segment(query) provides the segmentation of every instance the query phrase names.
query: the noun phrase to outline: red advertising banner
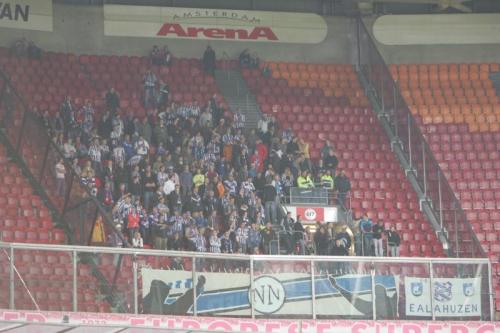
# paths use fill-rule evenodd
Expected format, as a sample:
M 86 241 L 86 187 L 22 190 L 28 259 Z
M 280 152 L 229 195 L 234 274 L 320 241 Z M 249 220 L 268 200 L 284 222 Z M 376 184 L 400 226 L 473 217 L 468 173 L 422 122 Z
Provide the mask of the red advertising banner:
M 500 333 L 500 322 L 444 322 L 436 321 L 361 321 L 337 320 L 333 321 L 293 320 L 259 320 L 201 317 L 203 318 L 147 315 L 118 314 L 79 313 L 20 311 L 0 310 L 0 321 L 11 321 L 27 323 L 48 324 L 59 324 L 63 323 L 71 325 L 104 326 L 108 325 L 130 327 L 157 328 L 191 330 L 201 330 L 223 332 L 288 333 L 377 333 Z
M 296 211 L 297 216 L 301 215 L 301 219 L 310 222 L 319 221 L 323 221 L 324 219 L 324 208 L 320 207 L 298 207 L 297 206 Z

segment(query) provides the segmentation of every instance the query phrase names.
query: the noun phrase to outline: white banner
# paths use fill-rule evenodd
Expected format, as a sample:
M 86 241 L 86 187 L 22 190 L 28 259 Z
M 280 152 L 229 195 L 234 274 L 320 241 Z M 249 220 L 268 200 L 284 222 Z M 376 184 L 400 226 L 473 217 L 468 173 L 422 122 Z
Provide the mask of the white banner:
M 482 13 L 478 14 L 470 13 L 465 14 L 456 14 L 404 15 L 385 15 L 380 17 L 374 22 L 373 31 L 375 38 L 381 43 L 387 45 L 453 45 L 476 44 L 496 44 L 500 43 L 500 14 L 496 13 Z
M 188 271 L 172 270 L 142 269 L 142 278 L 143 306 L 145 313 L 177 315 L 193 315 L 194 291 L 196 288 L 196 310 L 199 315 L 245 316 L 251 314 L 251 299 L 257 316 L 266 315 L 312 315 L 312 285 L 310 275 L 304 272 L 260 274 L 257 264 L 253 293 L 250 292 L 250 273 L 216 273 L 208 272 L 198 273 L 194 285 L 192 279 L 192 272 Z M 371 275 L 350 275 L 336 276 L 325 274 L 315 275 L 316 314 L 323 315 L 352 316 L 359 318 L 373 318 Z M 397 286 L 398 276 L 375 276 L 376 305 L 377 317 L 389 319 L 397 317 L 397 307 L 398 299 Z
M 114 5 L 104 5 L 104 32 L 106 36 L 153 37 L 174 38 L 202 40 L 220 40 L 288 43 L 300 43 L 313 44 L 320 43 L 327 37 L 327 25 L 324 19 L 319 15 L 306 13 L 298 13 L 276 12 L 189 8 L 138 6 Z
M 481 316 L 481 278 L 432 278 L 432 293 L 433 297 L 431 303 L 431 287 L 429 278 L 405 277 L 406 313 L 407 316 L 421 316 L 430 317 L 432 314 L 432 307 L 436 317 L 472 317 Z
M 0 2 L 0 27 L 8 28 L 47 31 L 52 31 L 53 27 L 52 0 L 10 0 Z

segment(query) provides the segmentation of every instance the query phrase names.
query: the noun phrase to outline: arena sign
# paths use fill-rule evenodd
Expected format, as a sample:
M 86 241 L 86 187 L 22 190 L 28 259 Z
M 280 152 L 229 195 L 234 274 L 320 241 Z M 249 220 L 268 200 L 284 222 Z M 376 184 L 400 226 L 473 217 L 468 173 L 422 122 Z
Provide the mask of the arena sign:
M 433 308 L 436 317 L 477 317 L 481 316 L 481 278 L 434 278 L 432 281 L 432 303 L 431 300 L 431 284 L 429 278 L 425 278 L 405 277 L 406 311 L 406 316 L 420 316 L 431 317 Z
M 104 5 L 104 32 L 106 36 L 152 37 L 182 39 L 244 41 L 284 43 L 303 43 L 310 44 L 321 43 L 327 36 L 327 25 L 323 18 L 317 14 L 276 12 L 206 9 L 113 5 Z
M 196 289 L 196 311 L 198 315 L 235 316 L 249 316 L 251 312 L 251 303 L 253 302 L 256 316 L 275 315 L 279 316 L 298 315 L 307 316 L 312 314 L 312 282 L 309 274 L 300 272 L 284 273 L 255 274 L 252 293 L 250 287 L 250 275 L 246 273 L 235 273 L 201 272 L 197 274 L 194 284 L 192 271 L 170 270 L 163 270 L 144 268 L 141 271 L 142 278 L 143 308 L 145 313 L 169 315 L 193 315 L 194 291 Z M 363 319 L 373 318 L 371 275 L 348 275 L 336 276 L 321 274 L 315 276 L 316 314 L 323 315 L 347 316 Z M 397 292 L 398 276 L 375 276 L 376 310 L 379 316 L 386 318 L 397 318 L 398 290 Z M 253 269 L 257 272 L 264 268 L 257 266 Z M 225 268 L 230 268 L 232 262 L 228 262 Z
M 11 0 L 9 1 L 4 1 L 0 2 L 0 27 L 6 28 L 23 29 L 45 31 L 53 31 L 52 6 L 52 0 Z

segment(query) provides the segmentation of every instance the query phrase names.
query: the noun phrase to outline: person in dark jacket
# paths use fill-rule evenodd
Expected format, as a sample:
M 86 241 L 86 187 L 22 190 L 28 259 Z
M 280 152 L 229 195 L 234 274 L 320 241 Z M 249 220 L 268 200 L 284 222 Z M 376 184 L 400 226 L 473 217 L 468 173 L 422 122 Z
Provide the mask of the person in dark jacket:
M 109 111 L 111 111 L 111 114 L 113 117 L 115 113 L 120 106 L 120 100 L 119 95 L 112 86 L 109 91 L 106 93 L 105 98 L 106 106 Z
M 207 46 L 206 50 L 204 51 L 202 61 L 204 69 L 205 72 L 213 76 L 214 76 L 215 72 L 216 64 L 216 58 L 215 51 L 210 47 L 212 46 Z
M 329 170 L 331 171 L 331 175 L 335 176 L 337 167 L 339 162 L 337 157 L 334 152 L 332 148 L 331 150 L 331 147 L 328 153 L 323 160 L 323 167 L 325 170 Z
M 293 237 L 295 244 L 299 246 L 299 253 L 297 254 L 304 255 L 305 255 L 306 245 L 304 237 L 305 230 L 300 220 L 300 216 L 297 216 L 297 220 L 293 225 Z
M 277 205 L 276 200 L 277 194 L 275 186 L 272 185 L 271 182 L 266 182 L 268 183 L 264 186 L 263 193 L 263 199 L 265 206 L 265 210 L 266 222 L 274 224 L 278 223 L 277 222 Z
M 349 256 L 349 250 L 351 246 L 351 238 L 347 231 L 347 226 L 343 226 L 340 232 L 336 233 L 335 239 L 332 245 L 331 255 L 336 256 Z M 338 262 L 334 264 L 334 269 L 340 274 L 346 274 L 349 270 L 349 266 L 350 268 L 349 262 Z
M 169 250 L 179 251 L 183 249 L 183 241 L 180 234 L 178 232 L 174 234 L 172 240 L 167 243 Z
M 384 228 L 383 223 L 380 219 L 377 224 L 374 225 L 372 230 L 373 234 L 373 242 L 374 244 L 375 256 L 380 257 L 382 257 L 384 252 L 383 249 L 383 239 L 382 237 L 385 231 Z
M 321 226 L 314 236 L 314 240 L 316 248 L 316 251 L 318 255 L 328 255 L 329 242 L 329 238 L 325 227 Z
M 364 256 L 371 256 L 373 253 L 372 249 L 373 241 L 373 231 L 372 233 L 373 223 L 371 219 L 370 220 L 367 214 L 364 214 L 362 218 L 359 222 L 359 227 L 362 237 L 363 246 L 363 250 L 362 251 Z
M 261 231 L 262 241 L 264 252 L 264 254 L 278 254 L 275 252 L 271 252 L 271 247 L 272 243 L 271 243 L 275 238 L 276 240 L 276 234 L 273 228 L 271 223 L 267 223 L 266 228 L 265 228 Z M 277 249 L 272 249 L 275 250 Z
M 394 226 L 391 226 L 389 231 L 387 232 L 389 253 L 391 254 L 391 257 L 399 257 L 399 249 L 401 241 L 400 236 L 396 230 Z
M 345 201 L 347 194 L 351 189 L 351 184 L 349 178 L 344 174 L 346 173 L 342 170 L 341 170 L 334 180 L 334 186 L 338 193 L 337 197 L 338 203 L 341 207 L 345 208 Z
M 234 241 L 234 235 L 231 235 L 232 231 L 227 230 L 223 235 L 221 238 L 221 252 L 224 253 L 234 253 L 236 250 L 235 242 Z
M 331 255 L 334 256 L 347 256 L 348 254 L 348 249 L 346 248 L 346 244 L 341 240 L 343 239 L 336 239 L 333 244 L 331 251 Z

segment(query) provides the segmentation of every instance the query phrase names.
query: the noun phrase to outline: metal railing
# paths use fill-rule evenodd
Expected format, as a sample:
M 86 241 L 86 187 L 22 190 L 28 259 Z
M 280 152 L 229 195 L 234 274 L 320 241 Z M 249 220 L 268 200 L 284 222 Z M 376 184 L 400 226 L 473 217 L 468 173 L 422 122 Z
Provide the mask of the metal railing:
M 351 197 L 350 192 L 342 193 L 334 189 L 323 187 L 319 184 L 314 184 L 317 186 L 313 188 L 307 188 L 291 187 L 289 190 L 289 195 L 284 196 L 286 203 L 292 205 L 308 205 L 331 206 L 340 206 L 348 212 L 351 208 Z
M 456 196 L 438 162 L 435 158 L 417 122 L 401 94 L 397 82 L 394 81 L 388 68 L 377 48 L 363 21 L 359 17 L 356 26 L 357 30 L 358 50 L 357 68 L 362 79 L 369 84 L 369 95 L 373 92 L 377 106 L 375 111 L 386 120 L 395 139 L 391 144 L 400 146 L 409 166 L 406 172 L 414 174 L 423 193 L 422 201 L 429 203 L 432 207 L 439 225 L 439 231 L 447 240 L 453 254 L 457 257 L 471 257 L 486 256 Z
M 70 244 L 83 245 L 90 245 L 92 241 L 92 233 L 98 220 L 102 220 L 107 235 L 115 233 L 111 217 L 87 186 L 82 183 L 80 177 L 70 163 L 65 160 L 60 148 L 49 134 L 45 124 L 38 114 L 33 113 L 30 108 L 16 90 L 6 74 L 0 69 L 0 87 L 4 88 L 1 96 L 5 96 L 7 86 L 9 90 L 9 102 L 5 103 L 4 97 L 0 104 L 0 117 L 3 135 L 16 154 L 25 166 L 32 177 L 39 185 L 49 201 L 51 207 L 56 211 L 56 215 L 65 226 L 69 228 L 68 236 Z M 64 193 L 58 193 L 55 174 L 55 166 L 61 158 L 64 162 L 66 173 L 64 183 Z M 122 239 L 126 245 L 126 239 Z
M 52 309 L 64 298 L 73 311 L 87 311 L 88 306 L 110 296 L 103 293 L 92 298 L 85 292 L 101 290 L 99 284 L 89 277 L 84 266 L 92 260 L 105 272 L 119 258 L 124 261 L 114 291 L 130 306 L 121 310 L 130 313 L 144 313 L 157 314 L 151 306 L 151 295 L 159 297 L 160 308 L 166 303 L 163 314 L 203 316 L 207 315 L 261 318 L 293 318 L 306 319 L 329 318 L 388 319 L 445 319 L 431 307 L 426 316 L 412 317 L 402 308 L 411 287 L 417 295 L 422 289 L 407 285 L 416 278 L 428 281 L 431 286 L 435 278 L 442 283 L 445 278 L 450 284 L 473 279 L 478 283 L 467 294 L 480 293 L 480 315 L 455 317 L 454 320 L 492 320 L 493 316 L 491 269 L 489 259 L 349 257 L 283 256 L 254 256 L 98 247 L 30 244 L 0 243 L 0 279 L 5 287 L 0 291 L 3 299 L 8 299 L 9 309 L 44 310 Z M 278 300 L 289 310 L 271 311 L 260 303 L 262 282 L 269 278 L 279 284 L 271 286 Z M 229 286 L 237 280 L 242 284 L 237 291 L 242 297 L 221 297 L 213 307 L 209 301 L 218 295 L 218 290 L 223 294 L 232 290 L 214 287 L 217 283 Z M 360 294 L 337 286 L 340 280 L 353 278 L 363 280 L 367 289 Z M 42 258 L 66 259 L 66 264 L 53 265 L 43 274 L 33 274 L 32 269 L 43 269 Z M 374 281 L 393 281 L 385 287 L 391 289 L 392 297 L 380 293 Z M 151 290 L 155 279 L 173 293 L 164 295 L 160 287 L 155 295 Z M 353 308 L 351 314 L 338 315 L 335 304 Z M 395 313 L 389 314 L 383 308 L 388 306 L 388 302 L 394 306 Z M 449 297 L 446 304 L 453 304 L 455 295 L 438 295 Z M 439 290 L 430 288 L 430 301 Z M 287 297 L 298 297 L 296 301 L 287 305 Z M 234 312 L 235 301 L 241 302 L 238 312 Z M 291 310 L 297 306 L 304 310 L 298 313 Z

